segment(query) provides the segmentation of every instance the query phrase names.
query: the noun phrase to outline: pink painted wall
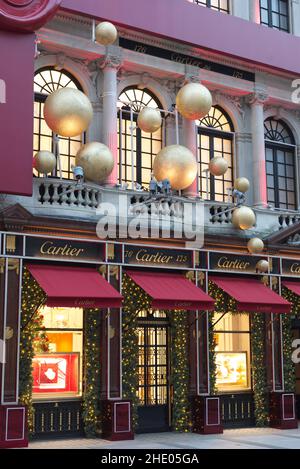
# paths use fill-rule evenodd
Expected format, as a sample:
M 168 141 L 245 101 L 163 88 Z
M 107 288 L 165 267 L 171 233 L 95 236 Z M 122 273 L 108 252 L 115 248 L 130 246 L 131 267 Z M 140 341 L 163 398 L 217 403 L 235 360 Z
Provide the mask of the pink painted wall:
M 17 34 L 0 30 L 0 81 L 0 187 L 0 192 L 27 195 L 32 194 L 32 163 L 33 141 L 33 90 L 35 38 L 34 33 L 24 34 Z
M 61 7 L 65 10 L 100 19 L 105 19 L 124 26 L 198 46 L 259 64 L 264 64 L 274 68 L 288 71 L 300 76 L 300 38 L 231 16 L 216 12 L 184 0 L 63 0 Z

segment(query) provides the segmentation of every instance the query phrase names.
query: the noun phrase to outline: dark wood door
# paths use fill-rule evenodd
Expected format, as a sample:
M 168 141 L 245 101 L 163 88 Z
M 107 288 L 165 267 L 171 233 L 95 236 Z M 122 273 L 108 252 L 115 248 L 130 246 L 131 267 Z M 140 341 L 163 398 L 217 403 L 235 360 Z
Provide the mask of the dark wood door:
M 168 346 L 169 348 L 168 325 L 157 324 L 146 321 L 140 324 L 138 329 L 139 341 L 139 396 L 140 404 L 138 408 L 138 433 L 170 431 L 170 402 L 169 373 L 170 372 Z

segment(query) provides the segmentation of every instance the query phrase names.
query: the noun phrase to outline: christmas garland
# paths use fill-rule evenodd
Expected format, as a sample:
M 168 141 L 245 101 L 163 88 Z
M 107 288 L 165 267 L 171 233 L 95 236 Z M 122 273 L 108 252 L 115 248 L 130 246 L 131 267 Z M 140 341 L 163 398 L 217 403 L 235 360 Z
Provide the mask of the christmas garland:
M 100 432 L 100 410 L 99 406 L 100 388 L 100 365 L 101 361 L 100 352 L 100 333 L 101 311 L 98 309 L 88 309 L 84 311 L 84 354 L 83 358 L 84 362 L 83 404 L 82 405 L 83 410 L 82 415 L 84 426 L 84 430 L 86 438 L 91 438 L 99 436 Z
M 21 328 L 20 335 L 20 353 L 19 376 L 19 399 L 20 403 L 27 406 L 27 414 L 29 435 L 34 434 L 34 409 L 32 403 L 32 387 L 33 383 L 32 372 L 32 361 L 35 353 L 34 346 L 39 335 L 42 325 L 42 316 L 39 315 L 38 310 L 45 301 L 46 297 L 43 291 L 38 284 L 30 274 L 28 270 L 24 269 L 23 275 L 22 296 Z M 46 340 L 43 334 L 42 341 Z
M 292 327 L 292 323 L 295 318 L 300 318 L 300 296 L 296 295 L 290 290 L 284 287 L 282 290 L 282 295 L 288 302 L 292 303 L 292 307 L 291 314 L 281 314 L 282 322 L 282 336 L 283 358 L 284 387 L 286 392 L 295 392 L 296 382 L 295 366 L 292 360 L 293 349 L 292 344 L 293 340 Z

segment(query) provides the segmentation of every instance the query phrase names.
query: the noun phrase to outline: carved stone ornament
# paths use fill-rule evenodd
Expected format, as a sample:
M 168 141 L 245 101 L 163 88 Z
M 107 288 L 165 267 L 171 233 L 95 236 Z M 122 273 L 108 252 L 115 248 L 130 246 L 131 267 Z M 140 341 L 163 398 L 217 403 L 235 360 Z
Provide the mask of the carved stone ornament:
M 32 32 L 43 26 L 46 22 L 50 20 L 60 6 L 62 0 L 0 0 L 0 28 L 13 31 L 28 32 Z

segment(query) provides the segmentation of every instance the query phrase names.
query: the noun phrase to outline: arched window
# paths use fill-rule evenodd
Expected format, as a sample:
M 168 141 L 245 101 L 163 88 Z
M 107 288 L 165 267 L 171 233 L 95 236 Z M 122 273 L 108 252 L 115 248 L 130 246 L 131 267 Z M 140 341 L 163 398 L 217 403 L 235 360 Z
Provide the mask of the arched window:
M 154 133 L 150 134 L 142 131 L 136 126 L 137 117 L 140 110 L 144 107 L 163 109 L 157 98 L 147 89 L 140 89 L 136 87 L 128 87 L 119 95 L 118 110 L 118 125 L 119 147 L 119 178 L 120 182 L 132 184 L 136 182 L 147 188 L 150 182 L 153 163 L 155 157 L 162 147 L 162 139 L 163 129 L 161 128 Z M 131 136 L 131 117 L 133 122 L 133 136 Z M 133 111 L 131 116 L 130 107 Z
M 289 7 L 288 0 L 260 0 L 260 8 L 261 24 L 265 25 L 272 28 L 288 32 L 289 30 Z
M 268 194 L 268 202 L 277 208 L 281 208 L 295 210 L 297 206 L 296 197 L 296 183 L 295 152 L 295 141 L 292 133 L 288 126 L 281 120 L 271 117 L 266 120 L 264 125 L 265 129 L 266 159 L 267 186 Z
M 199 190 L 201 198 L 217 201 L 226 201 L 228 195 L 228 191 L 233 185 L 233 126 L 228 114 L 218 106 L 213 106 L 206 117 L 197 122 L 198 128 L 199 173 Z M 209 173 L 209 161 L 215 157 L 221 157 L 226 159 L 228 163 L 228 169 L 224 176 L 216 177 Z
M 45 101 L 48 95 L 58 89 L 66 87 L 81 89 L 79 83 L 66 70 L 56 70 L 52 67 L 48 67 L 39 70 L 35 75 L 34 80 L 34 152 L 41 150 L 53 151 L 53 133 L 46 123 L 43 116 L 43 110 Z M 72 171 L 71 166 L 75 164 L 75 157 L 83 142 L 83 135 L 70 138 L 60 137 L 60 150 L 62 170 L 62 176 L 67 179 L 72 178 Z M 59 172 L 57 167 L 56 173 Z
M 208 7 L 214 10 L 221 11 L 219 12 L 229 13 L 229 0 L 192 0 L 195 2 L 194 3 Z

